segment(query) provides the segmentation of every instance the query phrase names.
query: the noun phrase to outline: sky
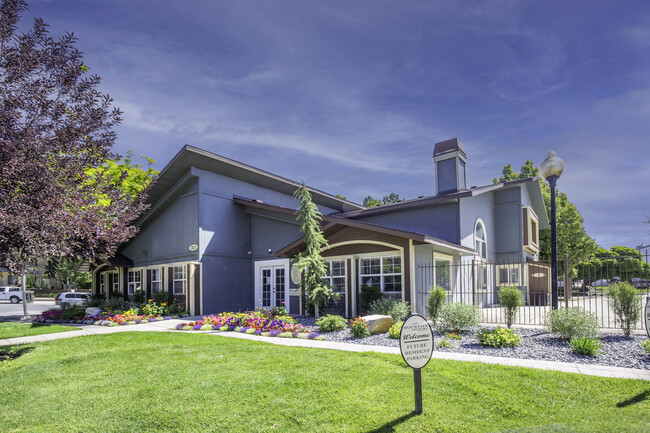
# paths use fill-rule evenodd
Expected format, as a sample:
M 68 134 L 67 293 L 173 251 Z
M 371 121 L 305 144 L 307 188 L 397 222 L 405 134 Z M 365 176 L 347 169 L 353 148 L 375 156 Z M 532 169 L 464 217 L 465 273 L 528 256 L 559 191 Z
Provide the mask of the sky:
M 153 158 L 160 171 L 186 143 L 359 202 L 368 194 L 379 198 L 394 192 L 406 199 L 435 194 L 433 145 L 456 136 L 466 148 L 468 185 L 487 185 L 509 162 L 517 171 L 529 159 L 538 167 L 551 149 L 566 163 L 558 186 L 581 211 L 587 233 L 602 247 L 650 245 L 650 179 L 650 2 L 645 0 L 618 2 L 596 0 L 502 1 L 250 0 L 31 0 L 21 26 L 29 26 L 34 16 L 43 17 L 54 37 L 73 31 L 86 64 L 102 78 L 101 88 L 124 113 L 114 150 L 124 155 L 129 150 Z

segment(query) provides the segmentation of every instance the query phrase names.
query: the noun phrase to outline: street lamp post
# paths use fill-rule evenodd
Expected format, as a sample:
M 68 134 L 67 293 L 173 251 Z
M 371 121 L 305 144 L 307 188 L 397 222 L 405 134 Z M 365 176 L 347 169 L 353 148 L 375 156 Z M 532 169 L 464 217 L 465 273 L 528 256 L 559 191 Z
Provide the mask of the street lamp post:
M 540 168 L 542 176 L 547 180 L 551 189 L 551 269 L 552 309 L 558 309 L 558 295 L 557 280 L 558 276 L 557 263 L 557 238 L 556 215 L 556 183 L 563 171 L 564 167 L 563 161 L 558 157 L 554 151 L 550 151 L 547 155 Z

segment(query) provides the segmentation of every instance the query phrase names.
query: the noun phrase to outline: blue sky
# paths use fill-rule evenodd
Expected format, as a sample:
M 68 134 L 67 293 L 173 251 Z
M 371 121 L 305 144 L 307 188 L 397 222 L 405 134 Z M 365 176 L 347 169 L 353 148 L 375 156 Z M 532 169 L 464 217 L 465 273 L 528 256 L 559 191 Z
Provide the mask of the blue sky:
M 102 79 L 102 90 L 110 94 L 124 113 L 115 151 L 151 156 L 159 170 L 187 143 L 360 202 L 368 194 L 379 197 L 395 192 L 406 198 L 434 194 L 432 150 L 434 143 L 458 136 L 468 152 L 468 185 L 488 185 L 508 162 L 517 170 L 528 158 L 539 166 L 550 149 L 565 160 L 565 172 L 557 184 L 582 213 L 588 233 L 603 247 L 650 245 L 650 225 L 643 223 L 650 211 L 650 1 L 567 1 L 419 1 L 195 0 L 191 1 L 85 0 L 33 0 L 22 24 L 26 26 L 34 15 L 44 17 L 54 35 L 74 31 L 86 62 Z

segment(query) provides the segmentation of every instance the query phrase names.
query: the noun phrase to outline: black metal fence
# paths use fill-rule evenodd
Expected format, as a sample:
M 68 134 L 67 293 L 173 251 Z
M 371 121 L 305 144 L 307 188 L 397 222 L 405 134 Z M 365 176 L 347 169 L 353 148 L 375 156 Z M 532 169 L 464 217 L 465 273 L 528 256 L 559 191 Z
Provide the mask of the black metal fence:
M 505 324 L 504 310 L 499 304 L 499 288 L 506 286 L 516 286 L 522 293 L 524 305 L 518 309 L 514 324 L 525 325 L 542 325 L 546 316 L 551 311 L 551 263 L 538 261 L 488 261 L 475 259 L 462 261 L 439 260 L 419 266 L 419 282 L 416 286 L 417 303 L 422 309 L 419 313 L 427 313 L 424 309 L 431 288 L 436 285 L 445 288 L 448 302 L 471 303 L 481 308 L 484 323 Z M 629 249 L 625 249 L 625 254 L 617 253 L 589 258 L 573 259 L 565 257 L 558 260 L 558 286 L 559 308 L 579 307 L 595 315 L 601 328 L 616 328 L 617 324 L 606 290 L 609 285 L 622 281 L 633 285 L 639 292 L 639 305 L 642 309 L 650 293 L 650 275 L 649 254 L 631 253 Z M 644 329 L 643 316 L 632 328 Z

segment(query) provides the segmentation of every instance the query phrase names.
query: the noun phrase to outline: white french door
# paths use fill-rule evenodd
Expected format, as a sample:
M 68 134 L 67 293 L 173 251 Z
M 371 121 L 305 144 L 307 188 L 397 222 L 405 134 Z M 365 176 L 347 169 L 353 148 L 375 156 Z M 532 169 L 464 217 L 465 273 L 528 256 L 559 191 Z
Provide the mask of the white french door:
M 288 309 L 288 260 L 275 261 L 261 262 L 255 264 L 256 272 L 256 305 L 263 308 L 278 307 L 284 307 Z

